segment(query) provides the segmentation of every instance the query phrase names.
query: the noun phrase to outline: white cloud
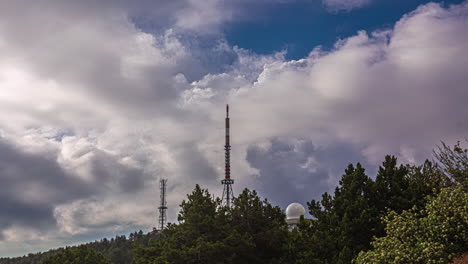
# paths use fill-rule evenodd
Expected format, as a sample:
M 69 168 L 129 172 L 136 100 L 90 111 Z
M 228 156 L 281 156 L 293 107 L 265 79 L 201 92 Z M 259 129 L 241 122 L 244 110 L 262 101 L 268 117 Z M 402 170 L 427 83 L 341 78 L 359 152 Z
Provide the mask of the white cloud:
M 228 13 L 230 9 L 224 6 L 225 1 L 219 0 L 207 0 L 203 1 L 195 0 L 188 0 L 187 2 L 188 4 L 186 8 L 177 11 L 176 16 L 177 21 L 176 24 L 177 26 L 188 29 L 201 28 L 207 28 L 207 26 L 216 26 L 220 24 L 226 20 L 230 20 L 230 14 Z
M 122 233 L 132 229 L 143 228 L 149 230 L 155 223 L 154 204 L 148 202 L 146 198 L 141 202 L 135 194 L 131 196 L 122 196 L 112 200 L 107 200 L 103 201 L 91 199 L 78 200 L 69 204 L 57 206 L 54 210 L 54 215 L 57 220 L 60 231 L 67 235 L 74 235 L 86 233 L 105 231 L 115 233 Z

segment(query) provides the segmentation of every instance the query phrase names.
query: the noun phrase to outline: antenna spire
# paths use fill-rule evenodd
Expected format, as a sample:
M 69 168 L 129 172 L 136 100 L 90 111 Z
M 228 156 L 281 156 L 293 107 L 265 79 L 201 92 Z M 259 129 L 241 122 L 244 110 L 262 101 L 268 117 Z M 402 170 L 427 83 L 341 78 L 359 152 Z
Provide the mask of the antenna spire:
M 230 136 L 229 132 L 230 128 L 229 109 L 229 105 L 227 103 L 226 107 L 225 130 L 225 147 L 224 145 L 225 153 L 225 178 L 220 182 L 224 185 L 223 190 L 222 200 L 224 205 L 225 204 L 228 208 L 229 207 L 231 206 L 231 202 L 233 198 L 232 183 L 233 185 L 235 180 L 231 179 L 230 166 L 230 148 L 231 150 L 230 141 Z

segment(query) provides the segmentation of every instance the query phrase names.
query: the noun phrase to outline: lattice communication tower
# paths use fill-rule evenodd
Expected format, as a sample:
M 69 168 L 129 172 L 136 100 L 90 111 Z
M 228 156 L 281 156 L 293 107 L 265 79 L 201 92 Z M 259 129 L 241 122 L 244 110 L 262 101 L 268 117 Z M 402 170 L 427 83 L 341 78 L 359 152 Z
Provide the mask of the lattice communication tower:
M 162 230 L 165 228 L 166 220 L 166 214 L 167 206 L 166 195 L 167 179 L 161 179 L 160 182 L 160 206 L 158 207 L 159 211 L 159 222 L 158 220 L 159 229 Z

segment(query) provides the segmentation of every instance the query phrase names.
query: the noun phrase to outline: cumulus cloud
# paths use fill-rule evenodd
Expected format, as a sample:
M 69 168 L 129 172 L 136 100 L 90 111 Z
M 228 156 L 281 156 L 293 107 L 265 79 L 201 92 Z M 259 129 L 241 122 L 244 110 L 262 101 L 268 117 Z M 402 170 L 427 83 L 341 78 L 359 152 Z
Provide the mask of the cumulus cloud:
M 55 160 L 43 156 L 24 152 L 14 147 L 3 139 L 0 140 L 0 178 L 3 186 L 0 190 L 0 194 L 2 201 L 0 210 L 1 214 L 0 226 L 3 236 L 9 233 L 4 231 L 14 226 L 23 226 L 36 229 L 41 230 L 45 233 L 56 225 L 56 221 L 53 215 L 54 205 L 90 195 L 96 188 L 75 178 L 60 167 Z
M 285 53 L 259 55 L 238 47 L 231 47 L 221 38 L 206 49 L 187 30 L 196 32 L 191 26 L 209 27 L 231 18 L 215 13 L 223 9 L 218 1 L 161 1 L 160 9 L 140 8 L 125 1 L 116 1 L 111 9 L 108 2 L 48 1 L 50 9 L 19 1 L 14 5 L 0 4 L 0 176 L 1 182 L 0 255 L 35 250 L 39 246 L 59 246 L 68 241 L 90 238 L 90 234 L 112 234 L 150 228 L 156 223 L 157 182 L 162 176 L 169 179 L 170 222 L 176 219 L 177 206 L 197 182 L 219 195 L 222 190 L 219 182 L 223 168 L 223 132 L 224 104 L 231 103 L 232 162 L 235 193 L 245 187 L 258 188 L 261 194 L 282 205 L 293 200 L 307 201 L 333 188 L 348 162 L 378 163 L 387 153 L 399 155 L 402 162 L 419 162 L 430 155 L 432 147 L 440 140 L 452 141 L 465 137 L 468 131 L 466 75 L 468 71 L 466 54 L 468 3 L 444 8 L 437 4 L 427 4 L 400 19 L 392 30 L 380 32 L 359 32 L 354 36 L 338 41 L 332 50 L 316 48 L 306 57 L 299 60 L 285 60 Z M 154 32 L 141 31 L 134 16 L 146 12 L 168 12 L 168 18 L 154 21 L 159 29 Z M 199 8 L 204 10 L 209 19 L 197 18 Z M 31 236 L 21 236 L 18 229 L 27 230 Z M 152 0 L 141 4 L 151 7 Z

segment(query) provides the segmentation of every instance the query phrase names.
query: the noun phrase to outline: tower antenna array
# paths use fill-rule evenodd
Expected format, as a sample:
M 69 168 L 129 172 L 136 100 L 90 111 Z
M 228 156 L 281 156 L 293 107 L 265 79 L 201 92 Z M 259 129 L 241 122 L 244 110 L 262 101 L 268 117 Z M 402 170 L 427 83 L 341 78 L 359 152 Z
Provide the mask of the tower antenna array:
M 161 179 L 160 182 L 160 206 L 158 207 L 159 211 L 159 229 L 162 230 L 164 229 L 166 221 L 166 212 L 167 206 L 166 197 L 166 193 L 167 179 Z
M 225 178 L 220 182 L 224 185 L 223 190 L 222 200 L 224 205 L 230 208 L 233 197 L 232 185 L 233 185 L 235 180 L 231 179 L 230 168 L 230 148 L 231 148 L 230 144 L 229 125 L 230 127 L 229 112 L 229 105 L 226 105 L 226 109 L 225 130 L 225 147 L 224 145 L 225 153 Z

